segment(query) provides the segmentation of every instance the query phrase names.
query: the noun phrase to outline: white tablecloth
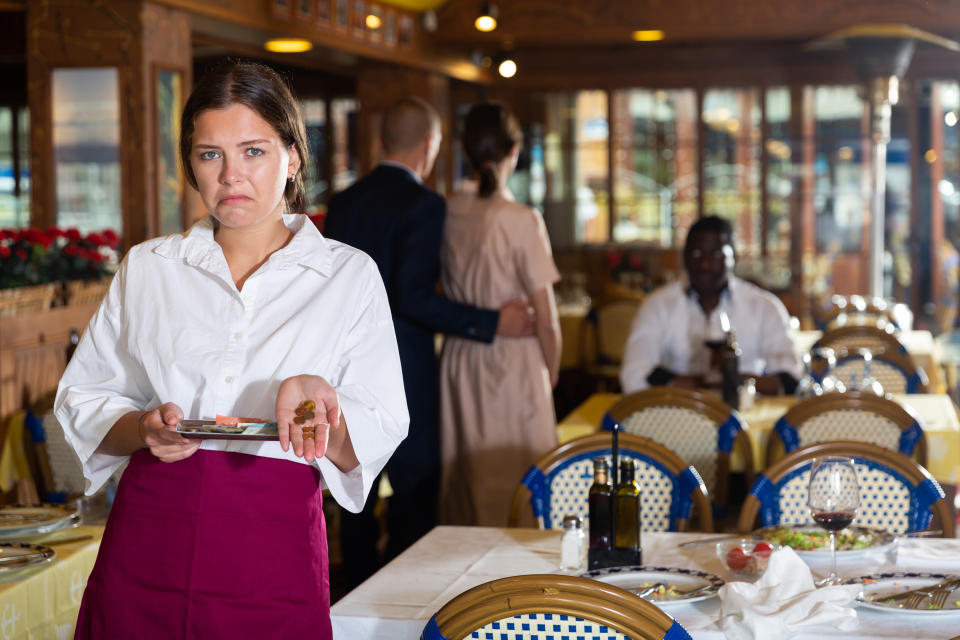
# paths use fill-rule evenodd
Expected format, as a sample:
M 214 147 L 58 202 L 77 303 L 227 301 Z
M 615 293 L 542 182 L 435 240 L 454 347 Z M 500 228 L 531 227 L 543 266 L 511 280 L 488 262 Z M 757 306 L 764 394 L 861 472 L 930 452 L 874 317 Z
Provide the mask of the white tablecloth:
M 458 594 L 483 582 L 506 576 L 533 573 L 559 573 L 560 532 L 525 529 L 508 529 L 469 527 L 437 527 L 380 571 L 334 605 L 331 610 L 334 640 L 418 640 L 427 620 L 444 604 Z M 845 634 L 832 629 L 817 629 L 795 635 L 795 640 L 822 640 L 834 638 L 946 640 L 960 634 L 960 613 L 930 620 L 889 613 L 859 609 L 860 624 L 856 631 Z M 644 562 L 649 565 L 695 568 L 731 579 L 716 556 L 713 544 L 683 551 L 676 547 L 681 542 L 705 536 L 699 533 L 648 533 L 643 536 Z M 696 640 L 724 640 L 723 632 L 714 624 L 720 608 L 718 598 L 713 598 L 699 603 L 672 606 L 668 609 Z M 894 554 L 871 555 L 856 566 L 840 566 L 840 574 L 855 576 L 889 569 L 905 570 L 911 568 L 893 564 Z M 960 558 L 954 570 L 960 570 Z

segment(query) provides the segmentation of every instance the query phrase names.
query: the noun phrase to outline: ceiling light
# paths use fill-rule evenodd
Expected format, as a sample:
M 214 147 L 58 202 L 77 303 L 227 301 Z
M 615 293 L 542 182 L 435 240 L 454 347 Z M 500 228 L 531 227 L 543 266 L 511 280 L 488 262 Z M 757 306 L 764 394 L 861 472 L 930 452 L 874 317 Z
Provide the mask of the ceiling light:
M 371 13 L 366 16 L 365 21 L 367 28 L 374 30 L 378 29 L 381 25 L 381 19 L 375 14 Z
M 498 25 L 498 10 L 495 4 L 489 3 L 484 3 L 481 13 L 474 21 L 474 25 L 477 30 L 483 32 L 489 32 L 495 30 Z
M 647 42 L 663 40 L 664 38 L 664 32 L 660 30 L 637 30 L 632 33 L 632 40 L 640 42 Z
M 952 127 L 956 125 L 958 121 L 958 115 L 956 111 L 950 111 L 945 114 L 944 119 L 945 122 L 948 126 Z
M 272 52 L 289 53 L 304 52 L 313 48 L 312 42 L 304 39 L 271 39 L 264 43 L 265 49 Z
M 512 78 L 517 72 L 517 65 L 515 61 L 508 57 L 500 62 L 498 66 L 498 73 L 505 78 Z

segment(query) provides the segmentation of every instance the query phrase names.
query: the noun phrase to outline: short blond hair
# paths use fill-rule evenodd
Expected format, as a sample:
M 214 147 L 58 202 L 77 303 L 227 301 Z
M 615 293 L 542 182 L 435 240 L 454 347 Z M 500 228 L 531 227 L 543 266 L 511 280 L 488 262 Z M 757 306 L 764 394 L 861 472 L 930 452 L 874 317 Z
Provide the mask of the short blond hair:
M 384 114 L 381 129 L 381 142 L 385 153 L 389 154 L 406 152 L 414 149 L 430 135 L 440 130 L 440 120 L 439 115 L 434 107 L 425 101 L 415 96 L 408 96 L 391 105 Z

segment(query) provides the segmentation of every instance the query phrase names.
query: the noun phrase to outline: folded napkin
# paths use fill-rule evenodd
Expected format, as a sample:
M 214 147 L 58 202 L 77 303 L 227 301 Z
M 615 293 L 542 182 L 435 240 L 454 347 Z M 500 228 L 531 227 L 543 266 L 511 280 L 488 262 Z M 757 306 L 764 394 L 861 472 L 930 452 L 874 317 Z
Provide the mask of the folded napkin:
M 766 571 L 756 583 L 740 582 L 728 582 L 718 591 L 721 602 L 721 616 L 719 623 L 728 640 L 775 640 L 788 637 L 792 632 L 814 626 L 823 626 L 846 631 L 856 628 L 858 624 L 857 612 L 849 605 L 860 592 L 860 585 L 844 585 L 816 588 L 809 568 L 791 548 L 784 548 L 772 554 Z
M 897 566 L 906 570 L 916 569 L 943 572 L 960 572 L 960 539 L 952 538 L 907 538 L 900 541 L 897 552 Z

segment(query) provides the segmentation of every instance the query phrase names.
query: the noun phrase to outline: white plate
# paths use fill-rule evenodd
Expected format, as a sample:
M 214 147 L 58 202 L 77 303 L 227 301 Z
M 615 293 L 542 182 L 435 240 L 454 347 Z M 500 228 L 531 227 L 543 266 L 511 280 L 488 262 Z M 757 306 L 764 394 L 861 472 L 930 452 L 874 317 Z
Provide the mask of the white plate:
M 837 563 L 860 561 L 868 556 L 892 551 L 898 543 L 898 536 L 886 531 L 857 526 L 851 526 L 844 529 L 841 533 L 856 535 L 868 535 L 871 539 L 871 546 L 860 549 L 837 549 Z M 818 548 L 807 550 L 797 548 L 793 549 L 804 561 L 830 561 L 829 539 L 826 531 L 814 525 L 793 525 L 784 527 L 775 526 L 762 528 L 753 532 L 753 536 L 773 541 L 771 534 L 778 529 L 785 528 L 800 532 L 807 532 L 826 537 L 825 544 Z M 790 546 L 781 542 L 781 546 Z
M 71 506 L 47 504 L 29 505 L 21 505 L 15 504 L 0 506 L 0 539 L 20 538 L 45 534 L 79 524 L 80 517 L 75 508 Z
M 670 567 L 642 566 L 625 566 L 591 570 L 580 575 L 634 592 L 657 583 L 662 583 L 668 587 L 674 587 L 681 591 L 688 591 L 702 587 L 706 589 L 688 597 L 683 595 L 661 598 L 654 595 L 645 598 L 659 606 L 693 603 L 716 596 L 719 589 L 725 582 L 722 578 L 710 573 L 694 570 Z
M 18 543 L 0 543 L 0 577 L 5 581 L 7 576 L 12 576 L 26 570 L 51 562 L 55 555 L 55 551 L 48 546 Z
M 874 610 L 926 617 L 956 616 L 960 614 L 960 608 L 955 604 L 960 598 L 960 589 L 955 589 L 948 597 L 943 609 L 910 609 L 902 608 L 901 603 L 885 604 L 881 601 L 875 601 L 868 599 L 871 595 L 875 596 L 879 594 L 888 595 L 932 585 L 950 577 L 948 574 L 913 572 L 890 572 L 874 574 L 848 580 L 848 584 L 862 583 L 863 593 L 856 599 L 859 606 Z

